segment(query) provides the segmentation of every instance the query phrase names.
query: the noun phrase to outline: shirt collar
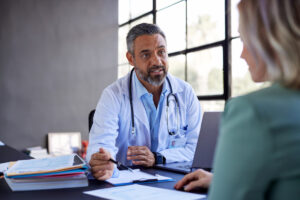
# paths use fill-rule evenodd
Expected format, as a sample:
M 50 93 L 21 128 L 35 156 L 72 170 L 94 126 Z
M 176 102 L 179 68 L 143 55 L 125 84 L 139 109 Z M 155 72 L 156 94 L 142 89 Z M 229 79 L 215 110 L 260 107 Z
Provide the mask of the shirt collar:
M 138 79 L 134 70 L 133 77 L 133 78 L 137 94 L 138 98 L 140 98 L 144 95 L 150 93 L 147 90 Z M 162 94 L 166 95 L 164 94 L 168 91 L 170 91 L 169 86 L 170 85 L 166 86 L 167 85 L 166 83 L 167 81 L 165 80 L 163 84 L 162 93 Z

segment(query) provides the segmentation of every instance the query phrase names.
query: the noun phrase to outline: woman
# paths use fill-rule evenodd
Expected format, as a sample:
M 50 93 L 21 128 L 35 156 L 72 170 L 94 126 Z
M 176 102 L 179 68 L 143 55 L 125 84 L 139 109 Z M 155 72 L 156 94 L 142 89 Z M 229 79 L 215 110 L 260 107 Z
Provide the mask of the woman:
M 239 27 L 241 38 L 244 44 L 241 57 L 247 61 L 253 82 L 269 81 L 273 83 L 270 87 L 230 100 L 226 105 L 222 120 L 214 164 L 214 175 L 208 172 L 200 170 L 187 175 L 174 186 L 177 190 L 183 188 L 187 191 L 200 187 L 210 187 L 209 199 L 256 199 L 300 199 L 300 193 L 300 0 L 241 0 L 238 6 L 240 17 Z

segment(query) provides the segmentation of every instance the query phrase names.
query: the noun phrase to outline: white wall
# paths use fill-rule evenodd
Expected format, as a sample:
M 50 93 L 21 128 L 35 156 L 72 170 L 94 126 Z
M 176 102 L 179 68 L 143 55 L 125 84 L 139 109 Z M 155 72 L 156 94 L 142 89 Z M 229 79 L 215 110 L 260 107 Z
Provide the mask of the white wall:
M 46 146 L 46 136 L 48 132 L 73 131 L 81 131 L 84 140 L 88 138 L 88 112 L 95 107 L 103 89 L 117 78 L 118 4 L 118 0 L 0 0 L 0 141 L 19 149 L 39 145 Z

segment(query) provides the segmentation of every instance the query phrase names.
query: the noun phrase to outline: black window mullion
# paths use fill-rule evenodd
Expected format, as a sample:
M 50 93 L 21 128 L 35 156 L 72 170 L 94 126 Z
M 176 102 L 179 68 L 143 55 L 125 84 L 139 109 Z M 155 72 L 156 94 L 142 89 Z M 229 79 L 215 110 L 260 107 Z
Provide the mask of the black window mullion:
M 223 58 L 224 68 L 223 73 L 224 73 L 223 77 L 224 85 L 224 94 L 225 100 L 228 100 L 231 96 L 231 71 L 231 38 L 231 9 L 230 11 L 231 5 L 231 0 L 225 0 L 225 41 L 223 49 Z
M 188 11 L 187 8 L 187 0 L 185 0 L 185 12 L 186 10 L 185 17 L 185 32 L 186 30 L 185 35 L 186 45 L 185 49 L 188 49 L 188 37 L 187 39 L 188 35 L 188 31 L 187 14 L 188 16 L 187 11 Z M 188 79 L 188 75 L 187 70 L 188 70 L 187 63 L 187 54 L 185 51 L 185 81 L 189 80 Z
M 157 12 L 156 5 L 156 0 L 153 0 L 153 10 L 152 8 L 153 16 L 153 24 L 156 24 L 156 16 Z

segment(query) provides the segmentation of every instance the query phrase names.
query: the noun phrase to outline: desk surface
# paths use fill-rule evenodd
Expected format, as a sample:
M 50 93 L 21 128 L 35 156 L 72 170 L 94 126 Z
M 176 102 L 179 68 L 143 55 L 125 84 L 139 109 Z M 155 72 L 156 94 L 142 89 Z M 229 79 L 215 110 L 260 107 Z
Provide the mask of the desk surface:
M 59 199 L 70 199 L 74 200 L 78 199 L 83 200 L 99 200 L 100 198 L 84 194 L 83 193 L 84 191 L 88 191 L 97 189 L 113 187 L 112 185 L 103 181 L 93 180 L 89 180 L 89 186 L 80 188 L 73 188 L 49 190 L 31 191 L 12 192 L 9 187 L 6 183 L 4 179 L 0 179 L 0 191 L 1 199 L 8 199 L 19 200 L 32 199 L 30 200 L 39 199 L 48 200 Z M 31 159 L 28 155 L 22 153 L 6 145 L 4 146 L 0 146 L 0 163 L 22 159 Z M 161 170 L 153 169 L 146 169 L 147 171 L 159 173 L 161 175 L 171 177 L 176 181 L 171 182 L 151 183 L 143 183 L 146 185 L 163 188 L 169 189 L 173 189 L 174 184 L 184 176 L 184 175 L 171 172 Z

